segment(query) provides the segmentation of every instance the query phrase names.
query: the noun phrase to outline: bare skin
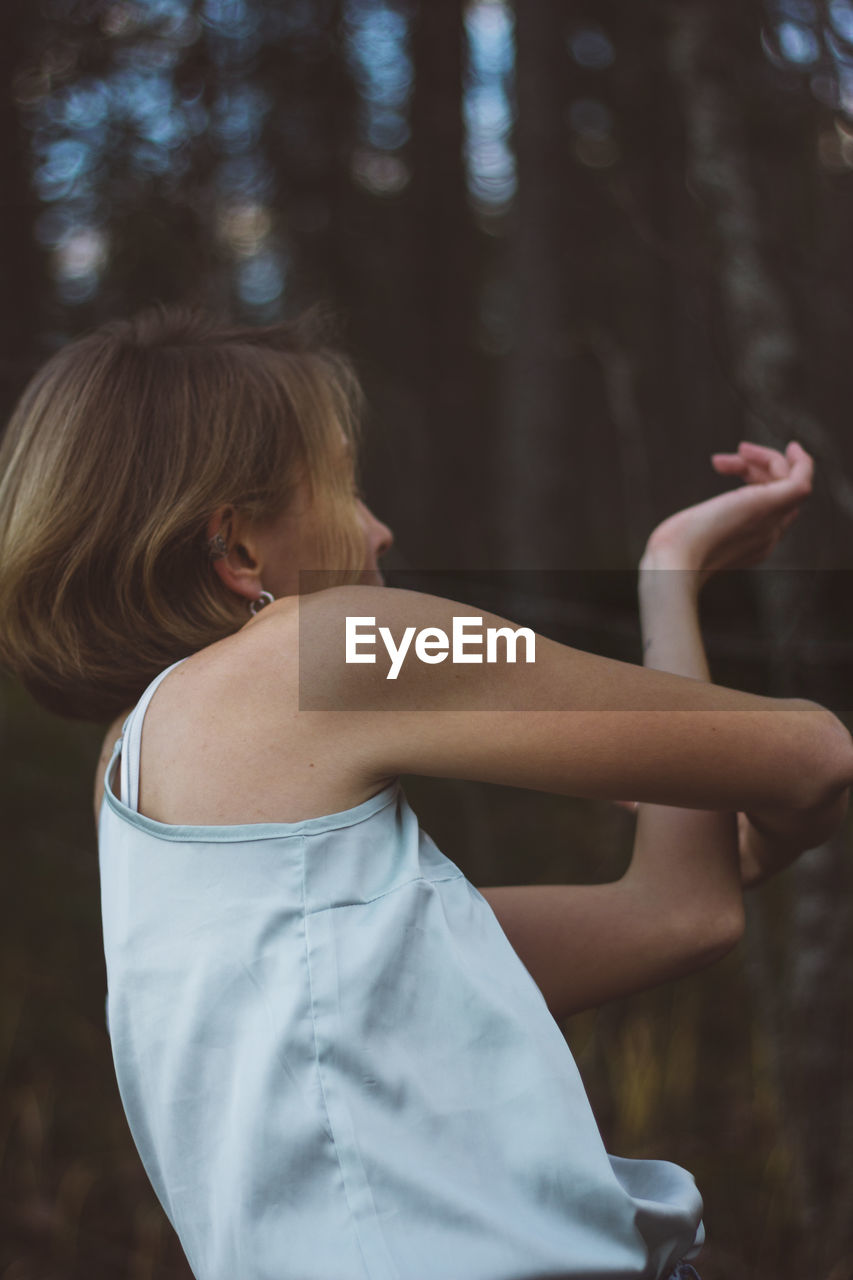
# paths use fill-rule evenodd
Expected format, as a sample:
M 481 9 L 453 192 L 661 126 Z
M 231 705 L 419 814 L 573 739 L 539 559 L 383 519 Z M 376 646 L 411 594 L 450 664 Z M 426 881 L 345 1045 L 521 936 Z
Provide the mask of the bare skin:
M 472 611 L 440 598 L 370 585 L 391 532 L 364 508 L 366 583 L 296 599 L 286 592 L 292 577 L 292 529 L 235 529 L 233 512 L 214 513 L 212 527 L 227 521 L 234 549 L 214 566 L 229 588 L 251 600 L 263 586 L 283 595 L 233 636 L 194 655 L 166 679 L 151 701 L 142 738 L 140 812 L 165 823 L 204 825 L 297 820 L 352 808 L 403 772 L 469 778 L 566 794 L 642 801 L 631 868 L 614 884 L 502 887 L 482 891 L 557 1018 L 689 971 L 721 955 L 736 942 L 744 923 L 735 813 L 752 814 L 761 827 L 766 871 L 793 830 L 800 848 L 809 847 L 840 822 L 853 772 L 853 744 L 838 720 L 814 704 L 758 698 L 709 685 L 695 613 L 699 588 L 709 573 L 767 553 L 809 492 L 812 467 L 792 449 L 772 477 L 768 460 L 727 464 L 746 486 L 671 518 L 650 538 L 649 564 L 682 569 L 656 597 L 654 611 L 669 638 L 654 651 L 661 670 L 644 670 L 537 638 L 536 666 L 410 667 L 397 682 L 386 682 L 381 665 L 343 669 L 336 643 L 346 614 L 371 615 L 398 635 L 406 625 L 451 627 L 452 615 Z M 302 656 L 332 710 L 299 710 L 299 616 L 312 637 Z M 100 780 L 123 717 L 109 728 L 99 769 L 96 813 L 100 806 Z M 507 623 L 481 611 L 485 626 Z M 310 512 L 299 534 L 310 539 Z

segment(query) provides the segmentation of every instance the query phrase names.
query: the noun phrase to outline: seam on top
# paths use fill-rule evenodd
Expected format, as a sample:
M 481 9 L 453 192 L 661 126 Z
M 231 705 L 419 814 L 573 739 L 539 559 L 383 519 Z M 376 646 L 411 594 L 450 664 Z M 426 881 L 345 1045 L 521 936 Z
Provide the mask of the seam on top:
M 258 840 L 281 839 L 322 834 L 328 831 L 355 826 L 380 812 L 396 800 L 403 790 L 399 777 L 364 801 L 347 809 L 294 822 L 205 825 L 195 826 L 163 823 L 132 810 L 116 797 L 110 785 L 108 767 L 104 788 L 102 806 L 107 804 L 120 819 L 158 839 L 171 842 L 212 843 L 239 843 Z
M 317 915 L 326 912 L 364 906 L 379 900 L 413 884 L 421 883 L 430 884 L 437 884 L 449 882 L 465 878 L 463 872 L 457 868 L 456 873 L 432 878 L 423 875 L 415 876 L 373 896 L 354 902 L 331 903 L 321 907 L 306 909 L 306 915 Z
M 314 1065 L 321 1094 L 328 1131 L 335 1157 L 348 1210 L 353 1226 L 355 1241 L 359 1252 L 366 1277 L 370 1276 L 371 1271 L 364 1249 L 357 1215 L 351 1200 L 349 1188 L 333 1126 L 329 1108 L 325 1081 L 321 1066 L 315 1006 L 314 986 L 312 973 L 311 950 L 308 927 L 306 876 L 306 865 L 303 847 L 301 878 L 303 933 L 304 948 L 314 1055 Z

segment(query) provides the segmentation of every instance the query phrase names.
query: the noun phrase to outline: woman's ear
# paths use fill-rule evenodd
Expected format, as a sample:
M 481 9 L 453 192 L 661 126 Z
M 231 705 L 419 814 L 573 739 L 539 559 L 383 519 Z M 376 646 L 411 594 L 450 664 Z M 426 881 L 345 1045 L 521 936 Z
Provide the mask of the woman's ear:
M 206 532 L 213 569 L 230 591 L 249 600 L 255 600 L 262 589 L 261 576 L 261 566 L 248 528 L 243 529 L 232 507 L 221 507 L 210 518 Z

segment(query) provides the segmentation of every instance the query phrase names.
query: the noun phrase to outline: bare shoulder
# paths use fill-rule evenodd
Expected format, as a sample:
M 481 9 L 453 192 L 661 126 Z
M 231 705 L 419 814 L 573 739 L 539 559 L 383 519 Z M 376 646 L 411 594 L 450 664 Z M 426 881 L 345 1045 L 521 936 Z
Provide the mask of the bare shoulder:
M 155 692 L 145 716 L 140 749 L 139 809 L 142 814 L 168 824 L 205 826 L 269 822 L 293 822 L 351 808 L 372 795 L 391 778 L 364 765 L 356 717 L 336 707 L 321 715 L 305 714 L 301 697 L 301 602 L 296 597 L 276 601 L 236 633 L 194 654 L 169 674 Z
M 146 736 L 151 724 L 162 733 L 172 733 L 187 721 L 188 712 L 204 708 L 210 698 L 220 699 L 224 685 L 238 689 L 244 682 L 248 690 L 270 678 L 269 664 L 263 663 L 262 654 L 269 649 L 268 636 L 272 616 L 260 636 L 254 627 L 249 627 L 224 641 L 193 654 L 167 680 L 168 688 L 157 694 L 155 712 L 146 718 Z M 95 772 L 94 787 L 94 814 L 97 827 L 103 798 L 106 768 L 130 710 L 130 706 L 111 723 L 106 731 Z M 296 634 L 294 601 L 284 600 L 269 609 L 269 613 L 275 616 L 274 629 L 277 635 L 278 662 L 274 665 L 279 675 L 277 694 L 288 685 L 282 677 L 282 652 L 287 652 L 288 637 Z

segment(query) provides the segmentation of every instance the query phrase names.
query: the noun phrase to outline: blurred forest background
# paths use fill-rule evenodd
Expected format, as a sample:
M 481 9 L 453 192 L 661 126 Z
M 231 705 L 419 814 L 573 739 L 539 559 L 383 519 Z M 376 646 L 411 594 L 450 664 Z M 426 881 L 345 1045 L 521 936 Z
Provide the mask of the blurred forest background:
M 714 678 L 742 688 L 821 699 L 853 724 L 850 571 L 853 547 L 853 2 L 840 0 L 363 0 L 7 0 L 0 6 L 0 238 L 0 409 L 4 419 L 29 375 L 55 347 L 98 322 L 155 300 L 199 302 L 261 324 L 323 299 L 342 315 L 342 338 L 362 374 L 370 406 L 363 474 L 370 504 L 397 532 L 392 568 L 437 571 L 426 588 L 498 609 L 564 641 L 639 662 L 634 568 L 650 529 L 671 511 L 720 490 L 708 456 L 748 438 L 779 446 L 796 437 L 818 460 L 816 493 L 769 568 L 710 584 L 704 606 Z M 853 957 L 848 832 L 751 896 L 746 942 L 711 971 L 574 1020 L 566 1028 L 611 1151 L 676 1160 L 694 1171 L 707 1204 L 703 1280 L 849 1280 L 853 1275 Z M 0 684 L 2 887 L 0 898 L 0 1280 L 177 1280 L 190 1274 L 138 1161 L 119 1103 L 106 1034 L 96 851 L 89 796 L 100 731 L 50 718 L 8 680 Z M 406 788 L 424 826 L 476 884 L 612 879 L 630 856 L 632 819 L 615 807 L 477 785 L 410 779 Z

